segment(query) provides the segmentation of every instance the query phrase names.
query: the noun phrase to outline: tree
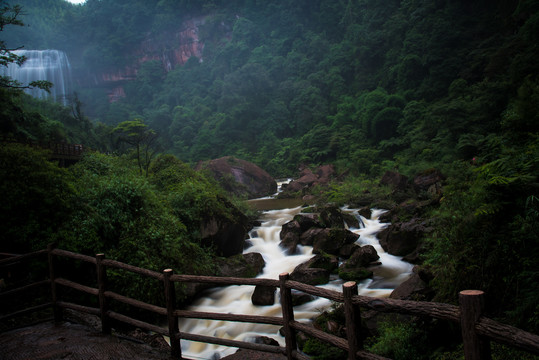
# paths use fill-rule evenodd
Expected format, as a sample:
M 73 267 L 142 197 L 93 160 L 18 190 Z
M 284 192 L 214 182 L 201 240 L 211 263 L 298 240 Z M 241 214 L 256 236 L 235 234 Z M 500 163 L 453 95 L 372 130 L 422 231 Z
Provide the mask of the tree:
M 157 138 L 157 134 L 144 123 L 142 119 L 137 118 L 130 121 L 125 121 L 121 123 L 111 131 L 113 134 L 117 135 L 120 142 L 124 142 L 135 147 L 136 152 L 136 156 L 140 174 L 142 174 L 143 168 L 148 176 L 148 169 L 152 158 L 154 154 L 151 150 L 151 146 Z M 141 150 L 143 153 L 143 158 L 141 158 Z
M 0 31 L 3 31 L 5 27 L 9 25 L 24 26 L 24 23 L 17 18 L 22 14 L 22 7 L 19 5 L 13 5 L 7 4 L 4 0 L 0 0 Z M 31 82 L 27 85 L 24 85 L 17 81 L 12 79 L 8 76 L 0 75 L 0 87 L 4 88 L 20 90 L 27 89 L 36 88 L 36 87 L 49 92 L 53 84 L 49 81 L 41 80 Z M 16 54 L 13 52 L 21 48 L 9 48 L 3 40 L 0 40 L 0 66 L 6 67 L 13 63 L 14 63 L 20 66 L 25 62 L 26 58 Z

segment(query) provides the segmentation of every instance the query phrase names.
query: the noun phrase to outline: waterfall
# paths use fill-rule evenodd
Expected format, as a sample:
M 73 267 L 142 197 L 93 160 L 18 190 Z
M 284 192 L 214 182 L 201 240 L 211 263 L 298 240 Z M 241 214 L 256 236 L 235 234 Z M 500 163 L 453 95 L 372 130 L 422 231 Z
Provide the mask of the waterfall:
M 279 233 L 283 224 L 291 220 L 302 210 L 300 206 L 292 209 L 273 210 L 264 212 L 261 226 L 254 228 L 250 235 L 251 246 L 243 253 L 256 252 L 261 253 L 266 263 L 262 273 L 257 277 L 276 279 L 282 271 L 291 273 L 296 266 L 310 259 L 313 255 L 311 246 L 299 246 L 299 255 L 288 256 L 279 245 L 280 241 Z M 395 287 L 405 280 L 411 272 L 412 265 L 404 262 L 399 258 L 386 253 L 379 244 L 376 233 L 389 224 L 379 223 L 378 216 L 384 211 L 374 210 L 369 220 L 361 217 L 364 227 L 349 229 L 360 236 L 356 244 L 363 245 L 372 244 L 379 254 L 382 264 L 374 269 L 373 279 L 367 279 L 359 284 L 359 294 L 367 296 L 387 297 Z M 281 316 L 281 308 L 279 304 L 279 291 L 275 295 L 275 304 L 270 306 L 254 306 L 251 301 L 251 296 L 254 290 L 254 286 L 231 286 L 211 290 L 193 304 L 189 309 L 204 312 L 230 313 L 269 316 Z M 257 336 L 265 336 L 275 339 L 284 347 L 284 339 L 279 333 L 279 326 L 194 319 L 181 319 L 179 331 L 237 340 L 249 341 Z M 217 359 L 234 353 L 237 349 L 183 340 L 182 345 L 182 354 L 193 359 Z M 321 298 L 293 308 L 295 321 L 309 322 L 323 310 L 331 307 L 331 301 Z M 342 292 L 342 280 L 335 279 L 329 283 L 320 287 Z M 359 217 L 355 209 L 341 209 L 352 213 Z
M 71 83 L 71 69 L 70 64 L 66 55 L 63 51 L 55 50 L 17 50 L 12 52 L 19 56 L 25 56 L 26 60 L 20 67 L 16 63 L 12 63 L 7 67 L 0 70 L 3 76 L 8 76 L 26 86 L 33 81 L 43 80 L 50 81 L 53 85 L 49 94 L 45 91 L 38 88 L 30 89 L 24 91 L 34 97 L 43 99 L 51 97 L 55 101 L 60 102 L 67 106 L 67 97 L 70 93 Z

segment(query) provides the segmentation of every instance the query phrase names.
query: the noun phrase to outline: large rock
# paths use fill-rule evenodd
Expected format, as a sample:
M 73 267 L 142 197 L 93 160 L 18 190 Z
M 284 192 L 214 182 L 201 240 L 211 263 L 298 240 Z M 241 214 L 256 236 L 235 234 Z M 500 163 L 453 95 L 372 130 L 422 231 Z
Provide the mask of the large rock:
M 222 216 L 212 216 L 202 220 L 200 227 L 200 231 L 202 242 L 205 246 L 211 246 L 215 248 L 218 255 L 227 257 L 243 253 L 246 236 L 251 226 L 246 216 L 237 209 L 233 214 L 234 219 Z
M 405 176 L 397 172 L 391 171 L 386 171 L 386 172 L 382 177 L 380 181 L 381 186 L 382 185 L 387 185 L 398 191 L 405 191 L 408 184 L 408 178 Z
M 380 258 L 379 257 L 375 249 L 372 245 L 367 245 L 360 247 L 356 245 L 352 254 L 349 259 L 344 262 L 339 268 L 339 276 L 346 281 L 359 281 L 373 276 L 373 272 L 367 268 Z
M 268 306 L 273 305 L 275 301 L 275 297 L 276 287 L 270 286 L 263 286 L 257 285 L 251 297 L 252 304 L 256 306 Z
M 314 172 L 307 168 L 303 168 L 300 173 L 300 177 L 297 179 L 290 182 L 287 186 L 282 196 L 286 196 L 286 193 L 293 193 L 305 190 L 315 185 L 326 185 L 329 183 L 335 172 L 333 165 L 322 165 L 314 171 Z
M 355 267 L 359 266 L 360 267 L 366 267 L 380 258 L 375 249 L 372 245 L 365 245 L 360 247 L 356 247 L 354 251 L 350 257 L 347 261 L 347 264 Z
M 332 229 L 322 229 L 323 231 L 319 233 L 314 237 L 312 245 L 314 254 L 318 254 L 323 252 L 329 254 L 338 255 L 341 247 L 347 244 L 353 244 L 360 236 L 348 230 L 344 229 L 330 228 Z
M 416 192 L 420 192 L 424 191 L 428 192 L 431 196 L 440 195 L 442 190 L 442 181 L 446 178 L 439 170 L 431 169 L 417 175 L 413 180 L 413 185 Z
M 431 230 L 422 219 L 414 218 L 407 222 L 395 223 L 384 229 L 378 234 L 380 241 L 380 245 L 389 253 L 396 256 L 405 256 L 414 252 L 415 252 L 425 234 Z
M 428 278 L 421 274 L 421 272 L 417 266 L 413 268 L 413 272 L 409 278 L 398 286 L 390 295 L 389 298 L 394 299 L 408 300 L 421 301 L 429 301 L 433 299 L 434 293 L 433 289 L 428 285 Z
M 290 275 L 290 279 L 296 281 L 307 284 L 312 285 L 320 285 L 325 284 L 329 282 L 330 272 L 329 270 L 320 268 L 311 268 L 304 264 L 299 264 L 293 271 Z
M 343 215 L 339 208 L 335 206 L 327 206 L 319 209 L 320 217 L 321 222 L 324 227 L 333 228 L 345 228 L 345 223 Z
M 208 170 L 221 185 L 228 192 L 238 196 L 246 196 L 251 199 L 266 196 L 273 194 L 277 191 L 277 183 L 268 173 L 256 165 L 250 162 L 230 156 L 199 163 L 195 168 L 197 170 Z
M 338 267 L 338 261 L 337 257 L 324 255 L 316 255 L 309 260 L 297 266 L 290 275 L 290 279 L 300 282 L 312 285 L 319 285 L 329 282 L 330 273 Z

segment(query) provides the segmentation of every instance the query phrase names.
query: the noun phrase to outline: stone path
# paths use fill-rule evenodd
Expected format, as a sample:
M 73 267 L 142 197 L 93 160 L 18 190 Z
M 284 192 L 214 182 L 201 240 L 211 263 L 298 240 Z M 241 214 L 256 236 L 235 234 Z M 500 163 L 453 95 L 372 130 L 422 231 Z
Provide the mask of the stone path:
M 98 331 L 87 326 L 66 322 L 56 325 L 52 321 L 35 325 L 0 333 L 0 360 L 50 360 L 54 359 L 85 360 L 128 360 L 141 360 L 145 359 L 152 360 L 170 359 L 170 353 L 162 349 L 154 348 L 147 344 L 121 337 L 105 335 Z
M 124 336 L 106 335 L 91 327 L 66 321 L 58 324 L 49 321 L 35 325 L 0 333 L 0 360 L 55 360 L 59 359 L 76 360 L 165 360 L 172 359 L 169 349 L 155 347 L 136 339 Z M 222 359 L 237 360 L 276 360 L 287 359 L 283 355 L 264 353 L 253 351 L 243 350 L 235 354 L 230 355 Z

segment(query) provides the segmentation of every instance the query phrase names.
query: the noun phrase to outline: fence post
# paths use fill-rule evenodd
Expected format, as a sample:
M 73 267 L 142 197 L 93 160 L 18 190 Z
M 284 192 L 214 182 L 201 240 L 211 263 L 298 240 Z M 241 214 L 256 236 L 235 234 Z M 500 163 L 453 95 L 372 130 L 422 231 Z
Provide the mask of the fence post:
M 459 293 L 459 299 L 461 322 L 461 326 L 464 349 L 465 360 L 491 360 L 490 345 L 488 340 L 479 337 L 475 330 L 475 324 L 482 314 L 484 306 L 484 292 L 479 290 L 464 290 Z
M 363 347 L 360 329 L 357 325 L 361 323 L 360 310 L 359 306 L 353 304 L 352 300 L 353 296 L 358 295 L 357 283 L 351 281 L 343 284 L 344 307 L 345 313 L 345 317 L 346 331 L 349 349 L 348 352 L 348 360 L 355 360 L 357 351 Z
M 96 254 L 96 261 L 98 288 L 98 294 L 100 310 L 100 314 L 102 330 L 102 333 L 107 334 L 111 334 L 111 325 L 110 320 L 107 314 L 108 308 L 107 300 L 104 293 L 105 293 L 107 286 L 107 275 L 105 266 L 103 266 L 102 262 L 105 258 L 105 254 L 99 253 L 101 254 Z
M 47 247 L 48 253 L 49 273 L 49 277 L 51 284 L 51 292 L 53 309 L 54 321 L 58 322 L 62 321 L 62 311 L 58 304 L 58 291 L 55 280 L 56 279 L 55 270 L 55 259 L 52 251 L 56 248 L 56 244 L 49 244 Z
M 289 278 L 289 274 L 285 272 L 279 275 L 280 287 L 280 295 L 284 327 L 283 327 L 285 335 L 286 351 L 287 359 L 289 360 L 293 359 L 293 353 L 297 348 L 297 344 L 294 329 L 290 326 L 290 322 L 294 321 L 294 315 L 292 302 L 291 289 L 286 287 L 286 282 Z
M 173 269 L 166 269 L 163 271 L 164 279 L 165 298 L 166 300 L 167 316 L 172 357 L 182 359 L 181 346 L 181 340 L 178 323 L 178 318 L 174 314 L 176 302 L 175 291 L 175 287 L 174 283 L 170 278 L 173 274 Z

